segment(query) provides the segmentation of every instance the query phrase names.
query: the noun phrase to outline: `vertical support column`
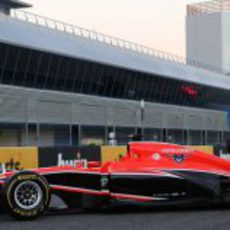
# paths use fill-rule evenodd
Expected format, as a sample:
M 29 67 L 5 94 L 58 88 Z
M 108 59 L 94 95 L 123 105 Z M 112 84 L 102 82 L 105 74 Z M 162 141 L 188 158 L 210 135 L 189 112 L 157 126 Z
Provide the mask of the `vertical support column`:
M 221 129 L 218 133 L 219 139 L 219 144 L 222 145 L 222 133 Z
M 208 130 L 204 130 L 204 135 L 203 139 L 204 137 L 203 141 L 204 145 L 207 145 L 208 143 Z
M 136 137 L 139 133 L 138 129 L 139 131 L 139 121 L 138 123 L 139 119 L 139 118 L 138 114 L 139 116 L 138 112 L 137 107 L 134 112 L 135 120 L 135 135 Z
M 164 130 L 164 142 L 169 142 L 168 135 L 168 129 L 166 127 Z
M 73 138 L 73 132 L 72 127 L 73 129 L 73 122 L 72 115 L 73 107 L 72 109 L 73 105 L 74 104 L 70 103 L 70 107 L 69 111 L 70 115 L 69 113 L 70 117 L 69 130 L 69 146 L 71 147 L 73 144 L 73 140 L 72 142 Z
M 142 98 L 141 103 L 141 138 L 143 142 L 144 138 L 145 132 L 144 129 L 144 114 L 145 110 L 144 112 L 145 106 L 145 102 Z
M 36 127 L 37 139 L 37 146 L 40 146 L 40 124 L 38 120 L 37 123 Z
M 105 136 L 104 139 L 105 137 L 104 141 L 105 145 L 108 145 L 108 135 L 109 137 L 108 128 L 108 111 L 107 104 L 104 111 L 105 113 L 105 128 L 104 126 L 105 132 Z
M 109 136 L 108 132 L 108 128 L 106 124 L 104 127 L 105 131 L 105 135 L 104 140 L 105 145 L 108 145 L 108 134 Z
M 220 132 L 220 137 L 221 145 L 224 145 L 224 131 L 222 129 Z
M 69 145 L 71 148 L 72 144 L 72 123 L 70 123 L 69 128 Z
M 78 145 L 80 148 L 81 144 L 81 125 L 79 121 L 78 132 Z
M 188 145 L 188 136 L 189 134 L 187 129 L 183 129 L 183 133 L 184 137 L 183 138 L 185 146 L 186 145 Z
M 25 98 L 25 109 L 24 107 L 25 111 L 25 146 L 28 146 L 29 142 L 28 144 L 29 132 L 29 125 L 28 121 L 29 123 L 28 118 L 28 100 L 29 99 Z
M 182 128 L 184 137 L 183 138 L 184 144 L 187 145 L 189 144 L 189 136 L 190 134 L 188 128 L 187 122 L 187 118 L 186 114 L 183 114 L 182 119 Z
M 164 132 L 163 128 L 164 127 L 160 128 L 160 141 L 163 142 L 164 140 Z
M 205 120 L 207 119 L 204 115 L 202 119 L 204 121 L 202 122 L 203 124 L 202 139 L 202 143 L 203 145 L 207 145 L 208 141 L 208 130 L 207 129 L 208 125 L 207 127 L 208 121 Z
M 37 146 L 40 146 L 40 126 L 39 111 L 39 101 L 36 103 L 38 103 L 36 107 L 37 109 L 36 113 L 37 115 L 36 131 L 37 141 Z

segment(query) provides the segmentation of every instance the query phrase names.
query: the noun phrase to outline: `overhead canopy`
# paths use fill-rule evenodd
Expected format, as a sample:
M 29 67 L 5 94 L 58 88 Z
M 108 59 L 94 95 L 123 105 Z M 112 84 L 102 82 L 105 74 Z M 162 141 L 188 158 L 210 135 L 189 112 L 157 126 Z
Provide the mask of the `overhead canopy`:
M 0 7 L 3 6 L 5 8 L 12 9 L 21 8 L 32 7 L 32 5 L 21 1 L 19 0 L 0 0 Z

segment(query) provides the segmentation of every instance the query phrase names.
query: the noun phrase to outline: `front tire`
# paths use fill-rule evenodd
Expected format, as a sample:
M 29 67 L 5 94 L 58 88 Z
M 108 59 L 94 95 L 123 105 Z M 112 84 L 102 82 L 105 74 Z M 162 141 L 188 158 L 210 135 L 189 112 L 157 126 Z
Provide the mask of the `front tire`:
M 50 201 L 50 191 L 48 183 L 44 177 L 35 173 L 31 172 L 20 172 L 9 178 L 9 179 L 4 185 L 2 189 L 2 199 L 5 211 L 10 215 L 15 218 L 19 220 L 32 220 L 40 216 L 48 209 Z

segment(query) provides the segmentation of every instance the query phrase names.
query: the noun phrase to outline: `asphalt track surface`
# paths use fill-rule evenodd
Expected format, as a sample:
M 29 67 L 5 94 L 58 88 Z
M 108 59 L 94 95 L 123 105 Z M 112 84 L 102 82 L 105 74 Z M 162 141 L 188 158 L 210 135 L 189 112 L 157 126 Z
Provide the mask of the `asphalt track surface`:
M 114 209 L 107 211 L 100 211 L 88 213 L 56 214 L 48 214 L 32 222 L 18 222 L 14 220 L 6 215 L 0 215 L 0 230 L 76 230 L 149 230 L 200 230 L 230 230 L 230 209 L 224 208 L 217 208 L 213 209 L 209 208 L 195 209 L 188 208 L 178 209 L 167 209 L 163 208 L 159 209 L 134 209 L 120 208 L 118 209 Z

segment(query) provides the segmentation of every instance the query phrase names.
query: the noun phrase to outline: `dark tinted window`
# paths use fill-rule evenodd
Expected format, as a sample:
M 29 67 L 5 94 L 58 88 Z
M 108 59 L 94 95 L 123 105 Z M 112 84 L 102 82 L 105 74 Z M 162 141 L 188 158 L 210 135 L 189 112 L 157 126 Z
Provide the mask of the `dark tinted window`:
M 145 101 L 179 105 L 205 108 L 230 109 L 230 92 L 226 90 L 199 85 L 192 83 L 172 79 L 161 76 L 149 74 L 108 65 L 82 60 L 62 56 L 24 48 L 6 45 L 0 43 L 0 81 L 5 84 L 16 85 L 34 88 L 54 90 L 94 95 L 133 100 L 139 100 L 144 99 Z

